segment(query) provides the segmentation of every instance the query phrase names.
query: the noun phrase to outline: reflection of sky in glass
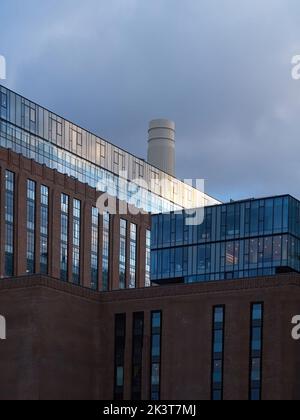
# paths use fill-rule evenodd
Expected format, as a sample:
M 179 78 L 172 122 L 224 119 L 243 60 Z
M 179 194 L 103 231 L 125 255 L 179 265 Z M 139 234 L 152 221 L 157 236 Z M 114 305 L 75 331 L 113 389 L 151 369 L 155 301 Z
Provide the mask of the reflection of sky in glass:
M 279 267 L 300 271 L 300 219 L 300 202 L 289 195 L 255 200 L 249 200 L 204 208 L 204 222 L 197 226 L 186 226 L 184 214 L 176 212 L 172 214 L 156 215 L 152 217 L 152 247 L 151 266 L 152 280 L 159 280 L 180 278 L 183 282 L 190 283 L 200 281 L 209 281 L 273 275 Z
M 66 174 L 79 180 L 80 182 L 89 184 L 91 187 L 96 188 L 100 191 L 105 192 L 112 196 L 128 202 L 128 203 L 152 213 L 167 212 L 180 209 L 180 207 L 157 195 L 145 190 L 131 182 L 124 180 L 120 182 L 120 178 L 110 172 L 82 159 L 76 157 L 69 152 L 60 149 L 54 145 L 33 135 L 29 135 L 24 131 L 16 128 L 12 125 L 7 123 L 1 123 L 1 138 L 0 145 L 5 148 L 12 149 L 12 150 L 49 167 L 56 170 L 61 173 Z
M 76 178 L 80 181 L 120 199 L 139 208 L 152 213 L 166 212 L 182 208 L 191 208 L 203 206 L 208 203 L 213 204 L 218 203 L 201 192 L 205 188 L 199 180 L 195 190 L 188 181 L 184 183 L 152 166 L 142 159 L 136 157 L 66 120 L 5 88 L 0 86 L 1 145 L 45 165 L 60 172 Z

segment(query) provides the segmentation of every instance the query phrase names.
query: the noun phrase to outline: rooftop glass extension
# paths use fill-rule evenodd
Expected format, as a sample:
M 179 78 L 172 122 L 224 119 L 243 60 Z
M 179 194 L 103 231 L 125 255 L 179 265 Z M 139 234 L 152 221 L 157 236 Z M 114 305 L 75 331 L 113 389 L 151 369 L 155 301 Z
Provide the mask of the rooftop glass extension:
M 12 150 L 60 172 L 76 178 L 80 181 L 127 202 L 152 213 L 167 212 L 184 208 L 188 209 L 197 206 L 216 204 L 220 203 L 207 195 L 150 165 L 143 160 L 138 158 L 47 110 L 4 87 L 0 86 L 0 146 Z M 146 184 L 148 188 L 129 183 L 137 179 L 142 179 Z M 121 172 L 125 174 L 120 177 Z
M 300 268 L 300 202 L 289 195 L 276 197 L 241 201 L 217 206 L 205 207 L 204 212 L 204 222 L 197 226 L 187 226 L 186 219 L 190 216 L 185 213 L 176 213 L 156 215 L 152 216 L 152 243 L 151 278 L 153 282 L 183 282 L 188 283 L 270 275 L 275 274 L 278 270 L 285 271 L 293 270 L 299 272 Z

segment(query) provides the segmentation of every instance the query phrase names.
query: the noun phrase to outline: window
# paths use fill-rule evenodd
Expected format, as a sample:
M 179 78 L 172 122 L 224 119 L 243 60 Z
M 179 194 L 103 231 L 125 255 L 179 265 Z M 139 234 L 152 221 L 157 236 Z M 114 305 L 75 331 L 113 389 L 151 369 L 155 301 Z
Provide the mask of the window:
M 77 133 L 74 129 L 70 129 L 70 138 L 73 144 L 73 146 L 77 144 Z
M 0 115 L 1 117 L 6 119 L 7 117 L 7 94 L 3 92 L 0 92 L 1 101 L 0 102 Z
M 282 228 L 282 224 L 283 206 L 283 202 L 282 198 L 276 198 L 274 202 L 274 233 L 276 233 L 281 232 Z
M 102 160 L 106 158 L 106 145 L 101 143 L 102 142 L 96 141 L 96 161 L 99 163 L 101 163 L 101 159 Z
M 176 181 L 174 181 L 173 188 L 173 195 L 178 195 L 179 193 L 179 183 Z
M 139 161 L 136 161 L 135 164 L 136 168 L 135 169 L 135 176 L 139 178 L 143 178 L 144 176 L 144 166 L 143 162 Z
M 150 287 L 151 285 L 151 232 L 150 230 L 146 230 L 146 258 L 145 277 L 145 287 Z
M 22 122 L 24 127 L 28 130 L 35 131 L 36 127 L 36 110 L 35 105 L 30 103 L 27 100 L 24 104 L 23 102 Z
M 127 221 L 121 218 L 120 223 L 120 244 L 119 265 L 119 288 L 121 289 L 125 289 L 126 287 L 126 257 L 127 235 Z
M 151 315 L 151 371 L 150 394 L 150 400 L 155 401 L 160 400 L 160 384 L 161 380 L 160 376 L 161 368 L 161 345 L 162 323 L 162 315 L 161 311 L 154 311 Z
M 48 274 L 48 237 L 49 231 L 48 233 L 49 213 L 49 188 L 43 185 L 42 184 L 40 194 L 41 192 L 40 211 L 40 270 L 42 274 Z
M 73 283 L 79 285 L 80 283 L 80 253 L 81 231 L 81 202 L 75 198 L 73 201 L 73 246 L 72 269 L 72 279 Z
M 136 274 L 137 254 L 137 226 L 134 224 L 130 224 L 130 271 L 129 288 L 135 288 L 136 286 Z
M 57 121 L 57 135 L 61 137 L 62 135 L 62 123 L 61 121 Z
M 7 97 L 6 93 L 2 92 L 1 93 L 1 106 L 5 108 L 7 107 Z
M 269 199 L 265 201 L 264 214 L 264 233 L 267 234 L 271 234 L 273 231 L 273 211 L 274 201 L 273 199 Z
M 82 135 L 83 134 L 79 133 L 77 135 L 77 145 L 81 147 L 82 147 Z
M 280 236 L 277 236 L 273 237 L 273 261 L 279 263 L 280 266 L 280 263 L 282 255 L 282 237 Z
M 250 365 L 249 388 L 249 399 L 253 401 L 257 401 L 261 400 L 262 382 L 262 360 L 263 338 L 263 303 L 256 303 L 251 305 L 251 316 L 250 357 Z
M 99 238 L 99 213 L 97 208 L 93 207 L 92 210 L 92 222 L 91 245 L 91 288 L 95 290 L 98 290 L 98 266 Z
M 106 145 L 102 144 L 100 146 L 101 151 L 100 149 L 100 155 L 102 159 L 105 159 L 106 155 Z
M 59 136 L 61 139 L 62 135 L 62 120 L 58 117 L 55 115 L 51 114 L 49 118 L 49 122 L 50 138 L 52 141 L 56 143 Z
M 106 292 L 109 288 L 109 260 L 110 238 L 110 214 L 106 212 L 106 213 L 103 214 L 103 240 L 102 261 L 102 290 Z
M 235 213 L 234 215 L 235 206 L 233 205 L 228 205 L 227 208 L 227 218 L 226 222 L 227 238 L 231 238 L 234 236 L 235 230 Z
M 213 328 L 212 351 L 212 367 L 211 390 L 211 399 L 214 401 L 221 401 L 223 398 L 223 375 L 224 353 L 224 337 L 225 315 L 225 306 L 218 306 L 213 308 Z
M 30 108 L 30 121 L 34 123 L 36 122 L 36 110 L 34 108 Z
M 35 215 L 35 210 L 36 188 L 36 184 L 33 180 L 28 180 L 27 183 L 27 273 L 31 274 L 35 272 L 35 228 L 36 224 Z
M 152 189 L 158 193 L 160 192 L 160 177 L 159 173 L 150 169 L 151 185 L 151 189 Z
M 171 234 L 171 218 L 170 214 L 164 214 L 163 217 L 163 242 L 165 245 L 169 245 L 170 244 Z
M 61 194 L 61 239 L 60 262 L 60 268 L 61 280 L 66 281 L 68 280 L 68 256 L 69 234 L 69 226 L 68 228 L 69 220 L 69 198 L 66 194 Z
M 125 355 L 126 333 L 126 314 L 117 314 L 115 317 L 115 371 L 114 378 L 114 400 L 124 400 L 124 371 Z
M 272 261 L 272 237 L 265 237 L 264 240 L 264 262 L 265 266 L 271 265 Z
M 119 153 L 115 151 L 114 154 L 114 164 L 119 165 L 120 157 Z
M 7 170 L 5 173 L 5 276 L 10 277 L 14 275 L 14 209 L 15 203 L 14 204 L 15 181 L 15 174 Z
M 249 256 L 250 268 L 255 268 L 257 267 L 258 259 L 258 239 L 251 239 L 250 242 L 250 254 Z
M 82 146 L 82 135 L 81 131 L 77 130 L 73 128 L 70 128 L 70 139 L 72 144 L 72 148 L 78 151 L 80 151 L 80 150 Z
M 259 202 L 257 201 L 255 201 L 251 203 L 250 219 L 250 231 L 251 235 L 258 235 L 259 231 Z
M 122 153 L 118 151 L 114 151 L 114 170 L 116 171 L 125 169 L 125 157 Z
M 133 313 L 133 336 L 132 359 L 132 394 L 131 399 L 134 401 L 140 401 L 142 397 L 142 373 L 143 351 L 144 325 L 144 312 L 138 313 Z

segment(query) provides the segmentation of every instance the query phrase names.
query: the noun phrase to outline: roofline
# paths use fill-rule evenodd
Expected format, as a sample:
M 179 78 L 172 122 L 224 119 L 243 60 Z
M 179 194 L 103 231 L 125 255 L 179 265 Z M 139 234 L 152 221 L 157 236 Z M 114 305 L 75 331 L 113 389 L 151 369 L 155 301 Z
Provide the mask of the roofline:
M 199 208 L 203 208 L 207 209 L 227 205 L 232 205 L 239 204 L 247 202 L 251 202 L 264 200 L 280 198 L 288 197 L 297 202 L 300 203 L 300 200 L 296 198 L 290 194 L 282 194 L 278 195 L 268 196 L 263 196 L 261 197 L 244 199 L 231 201 L 218 204 L 201 207 Z M 192 209 L 185 210 L 187 209 L 177 210 L 166 213 L 153 214 L 152 217 L 156 217 L 162 214 L 177 214 L 175 213 L 181 214 L 181 213 L 186 211 L 191 212 L 194 210 L 196 211 L 198 209 L 196 208 Z
M 0 83 L 0 88 L 3 88 L 40 107 L 57 117 L 64 119 L 68 123 L 75 125 L 80 129 L 85 131 L 90 134 L 109 144 L 114 147 L 116 147 L 121 151 L 128 154 L 134 158 L 146 163 L 151 167 L 161 172 L 167 176 L 177 180 L 181 182 L 185 185 L 191 186 L 180 179 L 171 175 L 157 167 L 151 164 L 144 159 L 137 156 L 132 153 L 127 151 L 121 147 L 87 129 L 68 119 L 63 116 L 59 115 L 55 112 L 54 112 L 42 105 L 11 89 L 1 84 Z M 207 196 L 207 197 L 220 202 L 221 201 L 203 191 L 197 190 L 196 188 L 192 187 L 194 189 L 201 192 Z

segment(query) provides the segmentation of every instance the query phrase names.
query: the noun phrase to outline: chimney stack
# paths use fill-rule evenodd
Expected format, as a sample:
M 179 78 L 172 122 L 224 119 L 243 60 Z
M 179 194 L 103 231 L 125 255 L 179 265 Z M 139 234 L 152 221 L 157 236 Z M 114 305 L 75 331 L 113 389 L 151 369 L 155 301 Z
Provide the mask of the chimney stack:
M 151 121 L 149 125 L 148 135 L 149 133 L 148 142 L 148 163 L 169 174 L 175 177 L 175 123 L 169 120 L 163 119 L 157 119 Z

